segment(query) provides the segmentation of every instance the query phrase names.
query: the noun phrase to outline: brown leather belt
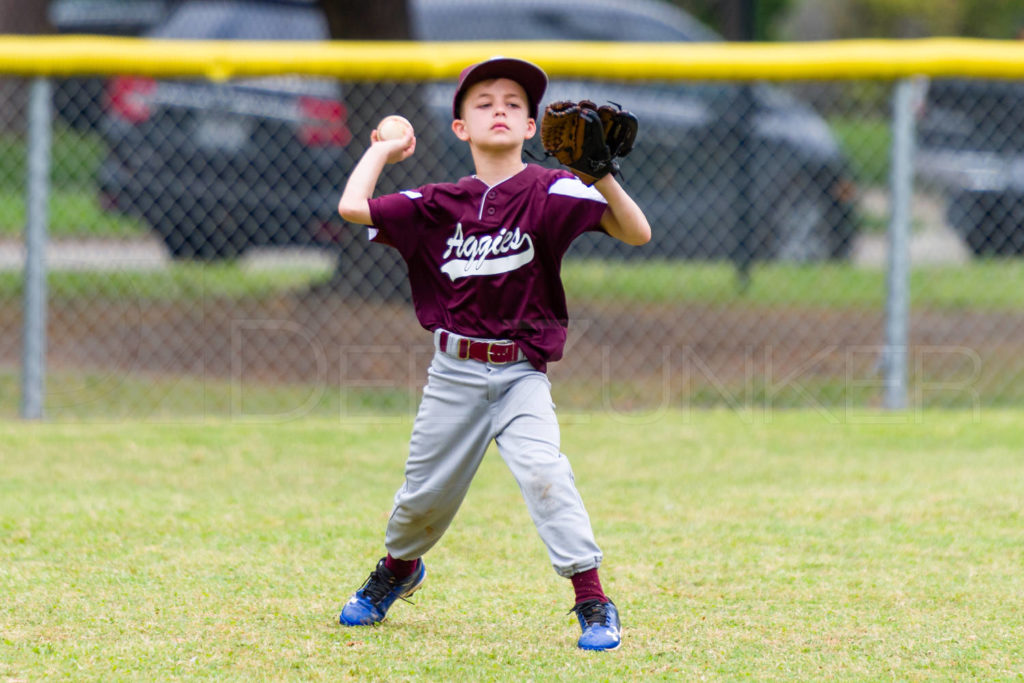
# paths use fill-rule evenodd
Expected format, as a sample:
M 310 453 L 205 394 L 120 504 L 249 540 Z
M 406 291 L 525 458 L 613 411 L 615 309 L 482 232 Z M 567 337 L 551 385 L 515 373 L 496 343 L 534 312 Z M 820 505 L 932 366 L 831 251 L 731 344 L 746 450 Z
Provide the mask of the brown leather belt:
M 462 360 L 474 360 L 479 362 L 495 364 L 506 364 L 526 360 L 525 355 L 514 341 L 495 341 L 477 340 L 464 337 L 445 331 L 441 331 L 439 337 L 440 350 L 447 354 Z

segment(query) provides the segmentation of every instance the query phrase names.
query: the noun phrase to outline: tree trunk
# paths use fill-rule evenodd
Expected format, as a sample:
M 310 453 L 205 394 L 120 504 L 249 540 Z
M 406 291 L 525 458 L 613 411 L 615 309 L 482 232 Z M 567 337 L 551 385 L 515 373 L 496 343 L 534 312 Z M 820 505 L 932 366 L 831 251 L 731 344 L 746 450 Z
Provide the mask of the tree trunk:
M 393 113 L 404 113 L 417 127 L 417 157 L 401 167 L 388 167 L 377 186 L 377 195 L 423 184 L 426 180 L 422 175 L 426 168 L 424 162 L 428 157 L 430 127 L 417 125 L 417 119 L 425 109 L 425 102 L 420 85 L 411 83 L 384 83 L 353 82 L 345 84 L 344 95 L 353 139 L 349 149 L 353 164 L 369 144 L 370 133 L 384 116 Z M 391 248 L 369 243 L 364 226 L 351 225 L 343 233 L 338 261 L 332 279 L 317 291 L 356 297 L 407 300 L 411 298 L 404 264 L 397 251 Z M 409 40 L 413 38 L 407 0 L 319 0 L 326 16 L 333 40 Z
M 375 0 L 371 2 L 364 0 L 320 0 L 320 4 L 326 15 L 332 38 L 339 40 L 405 40 L 411 38 L 410 14 L 408 9 L 407 0 Z
M 0 0 L 0 33 L 7 34 L 24 34 L 51 33 L 52 29 L 47 17 L 47 9 L 48 3 L 44 0 L 38 0 L 34 2 L 25 2 L 25 0 Z
M 54 32 L 47 18 L 48 1 L 42 0 L 30 2 L 23 0 L 0 0 L 0 34 L 44 34 Z M 23 132 L 27 97 L 27 85 L 24 79 L 16 78 L 8 78 L 0 74 L 0 132 Z

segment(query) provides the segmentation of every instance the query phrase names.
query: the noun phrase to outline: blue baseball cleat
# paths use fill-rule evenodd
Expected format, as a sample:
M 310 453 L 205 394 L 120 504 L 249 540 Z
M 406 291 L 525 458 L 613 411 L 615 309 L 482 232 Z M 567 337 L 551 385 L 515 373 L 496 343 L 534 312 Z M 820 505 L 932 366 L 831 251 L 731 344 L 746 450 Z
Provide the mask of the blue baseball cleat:
M 619 647 L 621 643 L 621 629 L 619 616 L 616 606 L 611 602 L 603 602 L 596 599 L 578 603 L 571 611 L 576 613 L 582 630 L 582 634 L 578 642 L 579 649 L 602 651 L 613 650 Z
M 342 610 L 339 620 L 342 625 L 349 626 L 371 625 L 382 621 L 391 605 L 398 599 L 404 599 L 410 596 L 422 585 L 426 575 L 424 562 L 421 558 L 416 569 L 409 577 L 398 580 L 392 572 L 385 567 L 385 561 L 383 557 L 363 585 L 349 600 Z

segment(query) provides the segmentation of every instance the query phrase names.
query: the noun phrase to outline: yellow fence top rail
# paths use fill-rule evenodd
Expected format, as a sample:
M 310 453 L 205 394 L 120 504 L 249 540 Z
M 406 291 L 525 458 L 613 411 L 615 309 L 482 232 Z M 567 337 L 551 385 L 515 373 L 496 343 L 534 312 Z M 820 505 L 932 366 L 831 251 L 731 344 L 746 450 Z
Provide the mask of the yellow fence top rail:
M 28 36 L 0 35 L 0 73 L 21 76 L 56 76 L 122 74 L 223 79 L 286 73 L 329 76 L 347 80 L 430 80 L 454 78 L 466 64 L 499 54 L 532 60 L 557 77 L 676 80 L 691 79 L 768 80 L 893 79 L 917 75 L 1024 78 L 1024 42 L 949 38 L 906 40 L 862 40 L 792 43 L 745 43 L 458 42 L 452 43 L 394 42 L 316 42 L 176 41 L 86 36 Z

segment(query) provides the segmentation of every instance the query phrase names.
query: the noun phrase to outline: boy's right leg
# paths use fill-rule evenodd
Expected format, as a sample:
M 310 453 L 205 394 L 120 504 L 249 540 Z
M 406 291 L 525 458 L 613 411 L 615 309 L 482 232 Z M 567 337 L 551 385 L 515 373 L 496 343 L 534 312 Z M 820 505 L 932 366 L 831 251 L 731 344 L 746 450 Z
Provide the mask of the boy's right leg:
M 493 434 L 488 408 L 486 367 L 481 363 L 460 361 L 437 352 L 430 367 L 428 380 L 414 425 L 405 470 L 405 482 L 396 494 L 384 542 L 391 557 L 402 560 L 414 560 L 421 557 L 439 540 L 450 524 L 464 498 Z M 381 560 L 362 588 L 354 594 L 342 612 L 340 622 L 345 625 L 364 625 L 381 621 L 394 601 L 410 594 L 419 587 L 425 574 L 422 559 L 409 577 L 396 577 Z
M 413 427 L 405 470 L 405 481 L 396 494 L 386 533 L 385 544 L 393 558 L 414 559 L 425 554 L 444 534 L 462 503 L 493 435 L 489 406 L 486 366 L 473 361 L 461 361 L 437 352 L 429 370 L 429 378 Z
M 405 577 L 398 577 L 385 566 L 385 558 L 382 558 L 359 590 L 351 597 L 342 610 L 339 621 L 342 625 L 350 626 L 369 625 L 382 621 L 391 605 L 398 599 L 404 599 L 412 595 L 422 584 L 426 576 L 425 566 L 422 560 L 418 562 L 414 571 Z

